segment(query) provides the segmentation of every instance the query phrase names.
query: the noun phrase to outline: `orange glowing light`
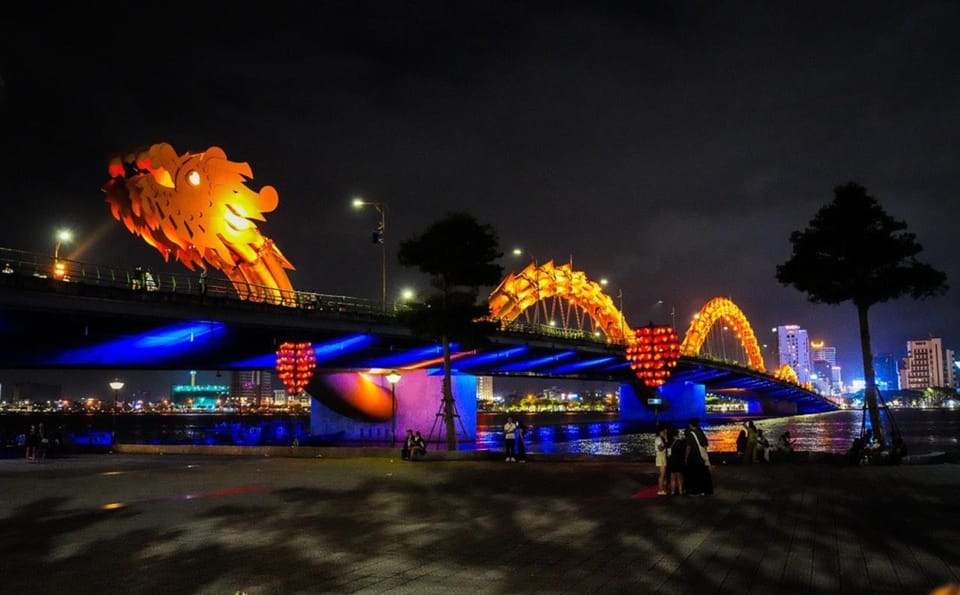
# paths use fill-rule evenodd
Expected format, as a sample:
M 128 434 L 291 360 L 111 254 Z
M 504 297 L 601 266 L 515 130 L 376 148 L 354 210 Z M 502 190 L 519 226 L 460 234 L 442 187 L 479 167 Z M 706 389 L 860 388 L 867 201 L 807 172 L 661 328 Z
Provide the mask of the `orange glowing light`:
M 295 395 L 300 394 L 310 381 L 313 376 L 316 365 L 316 358 L 315 351 L 310 342 L 284 342 L 279 347 L 276 353 L 276 363 L 275 367 L 279 378 L 286 387 L 289 394 Z
M 798 375 L 794 369 L 790 364 L 783 364 L 782 366 L 773 372 L 773 376 L 777 379 L 795 384 L 800 384 Z
M 655 387 L 663 385 L 668 379 L 680 356 L 680 344 L 679 337 L 673 328 L 669 326 L 658 326 L 651 324 L 635 330 L 635 339 L 626 347 L 626 358 L 637 377 L 648 387 Z
M 574 271 L 570 264 L 556 265 L 552 260 L 540 266 L 531 263 L 519 273 L 511 273 L 489 296 L 491 317 L 505 327 L 517 319 L 524 310 L 535 306 L 540 301 L 555 297 L 559 297 L 571 303 L 589 316 L 596 327 L 604 333 L 608 341 L 632 341 L 633 334 L 623 315 L 614 303 L 613 299 L 603 291 L 601 284 L 588 279 L 584 272 Z
M 707 302 L 692 319 L 681 346 L 681 354 L 687 356 L 698 356 L 712 326 L 718 321 L 722 320 L 741 342 L 747 356 L 749 368 L 759 372 L 765 372 L 765 366 L 759 345 L 753 330 L 743 312 L 731 300 L 721 297 L 716 297 Z
M 114 158 L 107 167 L 111 178 L 103 187 L 112 215 L 126 226 L 128 230 L 159 251 L 166 261 L 172 255 L 189 269 L 215 267 L 226 275 L 242 299 L 296 306 L 295 294 L 285 270 L 294 268 L 271 239 L 261 235 L 254 221 L 265 221 L 264 214 L 278 208 L 279 196 L 271 185 L 254 192 L 246 184 L 253 176 L 250 164 L 230 161 L 220 147 L 211 147 L 202 152 L 178 155 L 170 144 L 160 143 L 140 152 Z

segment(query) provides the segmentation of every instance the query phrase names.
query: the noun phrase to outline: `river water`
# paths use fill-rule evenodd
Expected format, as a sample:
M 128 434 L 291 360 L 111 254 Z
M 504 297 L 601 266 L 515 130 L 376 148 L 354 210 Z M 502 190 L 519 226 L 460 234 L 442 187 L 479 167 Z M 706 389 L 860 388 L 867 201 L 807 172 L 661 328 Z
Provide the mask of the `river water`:
M 650 456 L 653 452 L 654 433 L 648 429 L 642 430 L 619 421 L 614 413 L 607 417 L 581 422 L 545 418 L 541 424 L 536 415 L 524 415 L 524 420 L 531 428 L 527 447 L 530 452 L 641 456 Z M 833 453 L 846 453 L 860 432 L 864 418 L 862 410 L 842 410 L 833 412 L 766 419 L 753 418 L 756 426 L 762 429 L 773 445 L 783 431 L 789 431 L 797 450 Z M 910 454 L 960 451 L 960 409 L 896 409 L 889 412 L 905 441 Z M 742 426 L 742 418 L 709 418 L 701 424 L 710 442 L 710 450 L 716 452 L 736 452 L 736 438 Z M 503 415 L 487 415 L 480 418 L 477 441 L 478 448 L 502 449 L 502 431 Z M 884 421 L 889 432 L 890 422 Z
M 43 422 L 48 436 L 58 435 L 69 445 L 78 447 L 107 446 L 114 424 L 120 442 L 166 444 L 229 444 L 253 446 L 290 445 L 297 439 L 301 445 L 367 445 L 386 446 L 382 443 L 343 442 L 336 436 L 310 436 L 308 415 L 165 414 L 121 415 L 114 419 L 108 415 L 7 414 L 0 415 L 0 443 L 12 444 L 33 423 Z M 650 456 L 653 452 L 653 434 L 650 429 L 620 421 L 616 413 L 595 414 L 526 414 L 522 416 L 529 427 L 528 448 L 529 452 L 640 456 Z M 782 432 L 789 430 L 798 451 L 845 453 L 859 433 L 865 416 L 858 410 L 843 410 L 834 412 L 769 419 L 752 418 L 773 444 Z M 912 454 L 960 451 L 960 410 L 936 409 L 895 409 L 890 413 Z M 714 452 L 735 452 L 735 441 L 743 419 L 709 417 L 702 425 L 710 441 L 710 450 Z M 506 414 L 480 413 L 478 419 L 475 448 L 498 450 L 503 447 L 502 427 Z

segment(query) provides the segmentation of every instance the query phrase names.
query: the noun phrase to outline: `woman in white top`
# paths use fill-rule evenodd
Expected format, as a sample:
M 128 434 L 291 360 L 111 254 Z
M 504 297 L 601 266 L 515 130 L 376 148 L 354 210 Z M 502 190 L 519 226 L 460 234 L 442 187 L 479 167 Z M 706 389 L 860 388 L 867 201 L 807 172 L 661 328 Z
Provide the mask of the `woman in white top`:
M 515 462 L 515 445 L 517 425 L 512 416 L 508 416 L 503 428 L 504 431 L 506 462 Z
M 655 440 L 655 463 L 658 469 L 658 495 L 667 495 L 666 489 L 667 443 L 667 429 L 665 426 L 658 429 Z

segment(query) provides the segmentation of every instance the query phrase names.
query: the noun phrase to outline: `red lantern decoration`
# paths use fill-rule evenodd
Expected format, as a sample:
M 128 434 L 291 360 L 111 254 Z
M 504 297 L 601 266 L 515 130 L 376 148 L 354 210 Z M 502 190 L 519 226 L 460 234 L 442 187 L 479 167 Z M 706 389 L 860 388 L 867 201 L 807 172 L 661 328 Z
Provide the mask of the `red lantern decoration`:
M 680 338 L 671 326 L 657 326 L 652 323 L 634 331 L 635 341 L 627 346 L 626 357 L 637 377 L 648 387 L 657 387 L 663 385 L 669 377 L 680 356 Z
M 316 358 L 315 351 L 310 342 L 284 342 L 279 347 L 276 353 L 276 370 L 279 378 L 287 388 L 287 392 L 292 395 L 297 395 L 306 387 L 313 375 L 316 364 Z

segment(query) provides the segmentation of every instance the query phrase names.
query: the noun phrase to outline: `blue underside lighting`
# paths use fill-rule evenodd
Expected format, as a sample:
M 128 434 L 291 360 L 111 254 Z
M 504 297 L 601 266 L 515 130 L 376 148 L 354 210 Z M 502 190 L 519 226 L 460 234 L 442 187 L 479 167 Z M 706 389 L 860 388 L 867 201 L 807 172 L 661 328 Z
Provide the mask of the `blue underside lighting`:
M 365 348 L 371 344 L 375 339 L 372 335 L 360 334 L 345 337 L 314 345 L 317 363 L 324 362 Z M 276 353 L 270 353 L 234 362 L 225 367 L 237 369 L 267 369 L 274 368 L 276 364 Z
M 617 358 L 613 356 L 607 357 L 566 364 L 553 369 L 549 371 L 551 373 L 564 374 L 578 371 L 597 366 L 606 364 L 616 360 Z
M 366 362 L 358 367 L 377 368 L 390 368 L 401 367 L 414 364 L 442 356 L 443 351 L 441 345 L 433 345 L 426 347 L 407 351 L 393 355 L 383 357 Z M 455 352 L 459 349 L 459 345 L 451 342 L 450 347 L 451 352 Z
M 68 350 L 55 357 L 54 363 L 67 366 L 82 365 L 128 365 L 163 362 L 172 358 L 206 349 L 226 339 L 225 324 L 214 321 L 191 321 L 167 326 L 96 345 Z
M 498 369 L 500 372 L 523 371 L 528 371 L 538 367 L 561 361 L 575 356 L 577 352 L 571 350 L 531 360 L 527 360 L 503 366 Z
M 512 358 L 526 353 L 529 349 L 527 346 L 519 346 L 499 351 L 472 356 L 458 360 L 452 365 L 458 369 L 467 370 L 476 367 L 483 366 Z

